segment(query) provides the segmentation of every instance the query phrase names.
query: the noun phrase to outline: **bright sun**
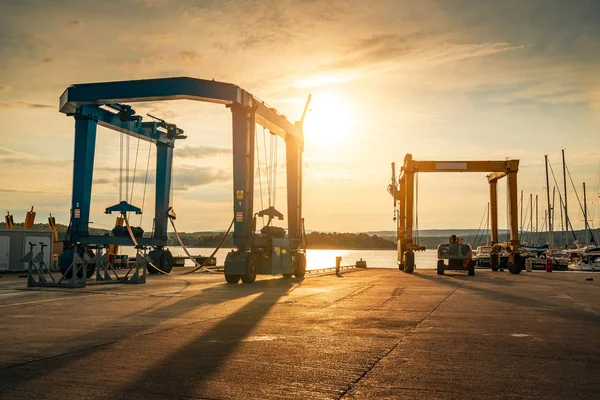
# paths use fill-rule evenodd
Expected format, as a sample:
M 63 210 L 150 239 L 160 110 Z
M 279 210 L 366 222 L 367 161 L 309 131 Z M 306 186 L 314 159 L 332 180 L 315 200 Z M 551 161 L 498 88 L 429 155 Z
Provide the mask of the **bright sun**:
M 304 131 L 307 144 L 318 147 L 328 147 L 341 141 L 349 136 L 352 125 L 353 118 L 352 111 L 343 96 L 333 93 L 321 93 L 313 95 L 308 114 L 305 116 Z

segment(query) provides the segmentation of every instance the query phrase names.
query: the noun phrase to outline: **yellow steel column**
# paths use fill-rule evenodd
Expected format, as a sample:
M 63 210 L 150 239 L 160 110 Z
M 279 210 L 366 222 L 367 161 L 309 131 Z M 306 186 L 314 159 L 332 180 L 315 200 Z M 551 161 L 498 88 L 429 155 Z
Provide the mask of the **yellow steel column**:
M 497 180 L 493 180 L 489 182 L 490 192 L 490 220 L 491 228 L 491 244 L 494 245 L 498 243 L 498 218 L 497 195 Z
M 406 178 L 404 177 L 399 180 L 399 222 L 398 229 L 399 227 L 398 237 L 404 240 L 406 237 Z
M 411 169 L 410 171 L 405 171 L 405 175 L 406 207 L 406 239 L 407 247 L 410 248 L 412 244 L 413 224 L 414 195 L 414 170 Z
M 511 247 L 512 251 L 517 251 L 519 246 L 518 225 L 518 216 L 517 187 L 517 173 L 512 171 L 508 173 L 508 185 L 509 197 L 510 201 L 509 204 L 510 226 L 510 237 Z

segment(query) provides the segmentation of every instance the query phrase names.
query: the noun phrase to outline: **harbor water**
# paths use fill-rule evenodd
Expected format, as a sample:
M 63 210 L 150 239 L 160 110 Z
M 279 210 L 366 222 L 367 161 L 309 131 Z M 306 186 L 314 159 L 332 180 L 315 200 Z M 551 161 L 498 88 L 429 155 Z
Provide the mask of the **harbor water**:
M 307 270 L 335 267 L 335 260 L 337 256 L 342 256 L 342 265 L 350 265 L 361 259 L 366 261 L 368 267 L 377 268 L 397 268 L 396 257 L 396 250 L 331 250 L 307 249 Z M 437 258 L 437 250 L 427 250 L 420 252 L 416 252 L 415 262 L 418 269 L 435 269 Z M 187 248 L 191 255 L 196 256 L 209 256 L 215 249 L 207 248 Z M 226 255 L 233 249 L 219 249 L 215 256 L 217 259 L 217 265 L 223 265 Z M 168 247 L 174 256 L 185 256 L 185 252 L 179 247 Z M 133 248 L 127 248 L 128 252 L 124 253 L 134 257 L 135 253 Z M 192 260 L 186 260 L 185 266 L 193 266 Z

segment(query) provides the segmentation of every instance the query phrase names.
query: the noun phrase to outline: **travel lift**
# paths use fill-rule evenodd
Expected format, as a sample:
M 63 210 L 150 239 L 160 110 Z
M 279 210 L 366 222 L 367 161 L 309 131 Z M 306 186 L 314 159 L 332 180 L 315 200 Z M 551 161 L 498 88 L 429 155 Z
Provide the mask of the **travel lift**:
M 414 251 L 425 249 L 413 243 L 413 220 L 415 187 L 415 173 L 424 172 L 492 172 L 487 177 L 490 189 L 491 218 L 492 269 L 497 271 L 499 262 L 497 187 L 498 180 L 506 176 L 508 182 L 507 189 L 509 200 L 508 208 L 510 227 L 510 252 L 508 268 L 511 273 L 518 274 L 523 270 L 524 261 L 519 252 L 517 193 L 517 177 L 519 160 L 491 161 L 418 161 L 413 159 L 411 154 L 406 154 L 398 179 L 396 179 L 395 163 L 392 163 L 392 184 L 388 185 L 388 191 L 394 198 L 394 220 L 397 225 L 397 262 L 400 270 L 411 274 L 414 269 Z
M 69 268 L 90 264 L 92 255 L 87 250 L 93 248 L 101 251 L 111 245 L 139 247 L 135 264 L 140 264 L 139 248 L 152 249 L 147 258 L 162 272 L 171 272 L 173 257 L 166 247 L 168 218 L 175 219 L 175 214 L 169 206 L 173 153 L 175 140 L 185 138 L 182 130 L 163 121 L 144 122 L 127 103 L 184 99 L 222 104 L 231 109 L 233 125 L 234 244 L 237 249 L 228 254 L 225 263 L 225 275 L 228 282 L 240 281 L 253 282 L 257 271 L 263 273 L 303 276 L 306 264 L 305 251 L 301 244 L 302 220 L 302 156 L 304 145 L 302 120 L 293 124 L 285 117 L 240 87 L 228 83 L 186 77 L 80 84 L 69 86 L 60 98 L 60 112 L 75 118 L 75 142 L 72 202 L 69 228 L 66 240 L 73 262 L 67 257 L 63 265 L 69 264 Z M 135 237 L 126 219 L 129 236 L 90 235 L 89 227 L 96 130 L 97 124 L 157 145 L 154 229 L 152 237 Z M 272 134 L 283 138 L 286 143 L 288 226 L 287 238 L 271 237 L 267 234 L 255 235 L 255 222 L 253 213 L 255 128 L 258 123 Z M 107 213 L 118 212 L 125 217 L 128 212 L 141 213 L 141 209 L 124 201 L 106 209 Z M 136 270 L 134 283 L 145 283 L 146 264 Z M 85 280 L 81 272 L 71 273 L 72 279 Z M 269 215 L 273 211 L 263 210 L 262 214 Z

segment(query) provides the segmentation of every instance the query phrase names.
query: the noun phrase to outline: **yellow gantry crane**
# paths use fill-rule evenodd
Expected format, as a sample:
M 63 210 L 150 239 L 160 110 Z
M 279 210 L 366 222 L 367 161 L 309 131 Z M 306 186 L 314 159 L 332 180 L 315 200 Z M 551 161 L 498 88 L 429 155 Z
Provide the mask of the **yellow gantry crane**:
M 395 163 L 392 163 L 392 183 L 388 187 L 388 191 L 394 198 L 394 219 L 397 225 L 397 260 L 399 269 L 411 274 L 414 269 L 414 250 L 422 250 L 422 247 L 413 243 L 413 224 L 415 185 L 415 173 L 422 172 L 486 172 L 490 190 L 491 241 L 494 248 L 492 256 L 492 267 L 497 267 L 499 262 L 498 230 L 497 181 L 506 176 L 508 180 L 510 235 L 510 253 L 508 268 L 510 272 L 516 274 L 520 273 L 523 267 L 523 261 L 519 253 L 517 187 L 517 177 L 519 160 L 489 161 L 418 161 L 413 159 L 411 154 L 406 154 L 397 180 L 396 178 Z

